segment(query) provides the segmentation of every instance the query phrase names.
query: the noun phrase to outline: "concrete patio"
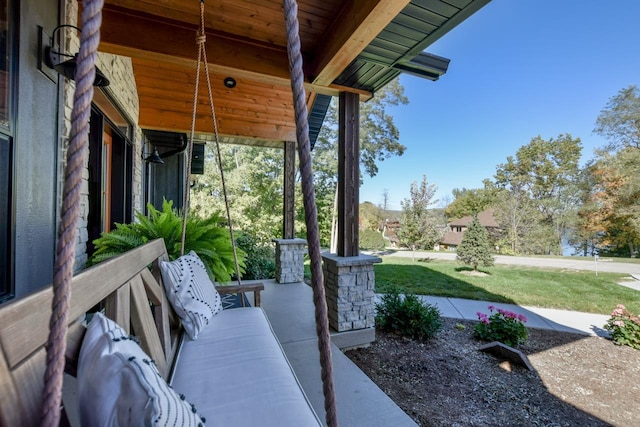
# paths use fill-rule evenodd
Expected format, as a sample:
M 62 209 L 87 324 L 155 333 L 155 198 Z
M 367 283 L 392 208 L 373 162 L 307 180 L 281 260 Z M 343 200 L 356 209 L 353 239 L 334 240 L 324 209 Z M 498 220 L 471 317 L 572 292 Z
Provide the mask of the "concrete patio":
M 304 283 L 278 284 L 272 280 L 260 280 L 265 286 L 262 296 L 262 305 L 281 344 L 305 392 L 319 417 L 324 421 L 324 404 L 315 326 L 312 289 Z M 345 426 L 416 426 L 415 422 L 408 416 L 353 363 L 342 353 L 336 345 L 332 344 L 334 376 L 339 424 Z

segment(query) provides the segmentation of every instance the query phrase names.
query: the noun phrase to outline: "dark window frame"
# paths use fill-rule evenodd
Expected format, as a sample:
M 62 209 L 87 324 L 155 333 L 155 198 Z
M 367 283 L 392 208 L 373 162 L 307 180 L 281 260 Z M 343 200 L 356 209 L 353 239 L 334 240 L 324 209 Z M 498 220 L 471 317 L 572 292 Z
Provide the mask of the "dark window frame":
M 0 121 L 0 225 L 0 275 L 0 303 L 10 299 L 15 295 L 14 262 L 15 206 L 13 195 L 15 191 L 14 187 L 15 183 L 14 174 L 15 114 L 17 101 L 16 96 L 18 69 L 17 49 L 16 44 L 18 31 L 17 8 L 17 2 L 13 0 L 3 0 L 6 16 L 6 31 L 4 35 L 4 39 L 2 58 L 0 66 L 7 74 L 5 83 L 6 109 L 6 123 Z

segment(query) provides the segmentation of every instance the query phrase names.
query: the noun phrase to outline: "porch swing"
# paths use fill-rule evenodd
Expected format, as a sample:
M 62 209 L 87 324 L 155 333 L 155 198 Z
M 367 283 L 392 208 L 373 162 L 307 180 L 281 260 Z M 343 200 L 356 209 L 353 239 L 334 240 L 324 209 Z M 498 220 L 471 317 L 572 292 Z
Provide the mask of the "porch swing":
M 132 254 L 126 254 L 84 273 L 80 297 L 71 294 L 73 271 L 74 254 L 82 177 L 87 150 L 88 123 L 93 93 L 93 86 L 103 0 L 85 0 L 82 14 L 82 24 L 70 138 L 66 161 L 60 224 L 52 289 L 44 290 L 26 301 L 19 301 L 0 312 L 0 339 L 4 352 L 0 358 L 0 385 L 14 396 L 13 406 L 1 403 L 0 424 L 35 419 L 33 403 L 21 399 L 20 387 L 27 387 L 30 397 L 42 387 L 41 378 L 34 378 L 32 373 L 40 370 L 33 364 L 42 364 L 45 357 L 38 344 L 43 331 L 34 330 L 33 336 L 15 336 L 22 334 L 46 314 L 29 310 L 48 300 L 52 301 L 46 352 L 46 364 L 40 414 L 43 427 L 60 425 L 63 375 L 69 368 L 68 361 L 77 362 L 79 348 L 85 336 L 84 329 L 77 320 L 90 300 L 109 300 L 112 304 L 105 313 L 118 323 L 130 320 L 143 330 L 141 343 L 153 350 L 151 357 L 156 358 L 157 371 L 164 375 L 170 370 L 171 358 L 177 357 L 176 346 L 170 338 L 170 324 L 176 320 L 167 307 L 166 298 L 156 280 L 159 275 L 158 268 L 152 273 L 145 267 L 151 263 L 156 267 L 167 257 L 162 242 L 152 243 Z M 312 180 L 309 138 L 296 0 L 284 0 L 291 84 L 293 92 L 308 245 L 311 264 L 313 294 L 327 426 L 337 426 L 336 406 L 332 370 L 331 346 L 323 282 L 315 200 Z M 197 39 L 199 49 L 193 113 L 187 159 L 187 172 L 190 168 L 201 61 L 204 62 L 218 157 L 218 165 L 222 171 L 217 128 L 205 49 L 204 0 L 200 0 L 200 28 Z M 181 250 L 183 254 L 189 190 L 186 180 Z M 223 175 L 223 186 L 232 242 L 233 232 Z M 107 284 L 97 283 L 95 290 L 87 291 L 89 283 L 102 278 Z M 234 245 L 234 259 L 239 282 L 240 276 L 236 250 Z M 141 266 L 135 277 L 127 276 L 127 271 Z M 148 338 L 145 331 L 158 329 L 156 334 Z M 160 315 L 154 320 L 149 313 L 150 308 Z M 21 342 L 8 344 L 15 337 Z M 113 341 L 127 341 L 124 336 Z M 66 345 L 71 342 L 71 355 Z

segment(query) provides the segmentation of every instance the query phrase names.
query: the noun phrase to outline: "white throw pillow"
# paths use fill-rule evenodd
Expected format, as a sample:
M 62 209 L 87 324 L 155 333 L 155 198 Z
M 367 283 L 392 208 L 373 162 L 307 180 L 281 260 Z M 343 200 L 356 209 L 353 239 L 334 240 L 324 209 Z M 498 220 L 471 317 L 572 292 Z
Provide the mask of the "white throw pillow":
M 171 262 L 161 261 L 160 266 L 167 297 L 173 308 L 181 319 L 186 333 L 192 340 L 196 339 L 199 333 L 209 322 L 212 317 L 223 309 L 220 296 L 211 280 L 210 280 L 203 263 L 194 251 L 187 254 Z
M 120 326 L 100 313 L 95 313 L 90 323 L 81 347 L 78 368 L 78 388 L 81 424 L 87 426 L 204 426 L 204 420 L 196 413 L 195 408 L 173 390 L 160 375 L 153 361 L 144 352 L 133 337 L 127 336 Z

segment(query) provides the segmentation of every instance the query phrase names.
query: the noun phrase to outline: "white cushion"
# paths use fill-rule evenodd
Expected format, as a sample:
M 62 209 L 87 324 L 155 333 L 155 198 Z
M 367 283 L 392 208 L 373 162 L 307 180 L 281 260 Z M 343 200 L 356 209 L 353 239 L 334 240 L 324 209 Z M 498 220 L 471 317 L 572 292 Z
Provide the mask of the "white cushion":
M 78 384 L 81 424 L 87 426 L 203 426 L 204 422 L 182 395 L 178 396 L 160 375 L 154 363 L 142 350 L 133 337 L 128 337 L 117 324 L 100 313 L 95 313 L 89 325 L 81 347 L 78 370 Z
M 212 317 L 222 310 L 222 305 L 220 296 L 208 275 L 204 265 L 195 252 L 191 252 L 171 262 L 161 261 L 160 266 L 167 297 L 172 306 L 182 321 L 185 330 L 190 339 L 195 340 L 200 332 L 209 322 Z
M 207 418 L 207 425 L 240 427 L 245 426 L 274 426 L 281 427 L 318 426 L 322 424 L 318 419 L 298 381 L 278 341 L 262 308 L 251 307 L 224 311 L 212 318 L 209 326 L 201 334 L 197 341 L 184 341 L 177 360 L 172 385 L 176 390 L 189 390 L 189 398 L 196 406 L 200 414 Z

